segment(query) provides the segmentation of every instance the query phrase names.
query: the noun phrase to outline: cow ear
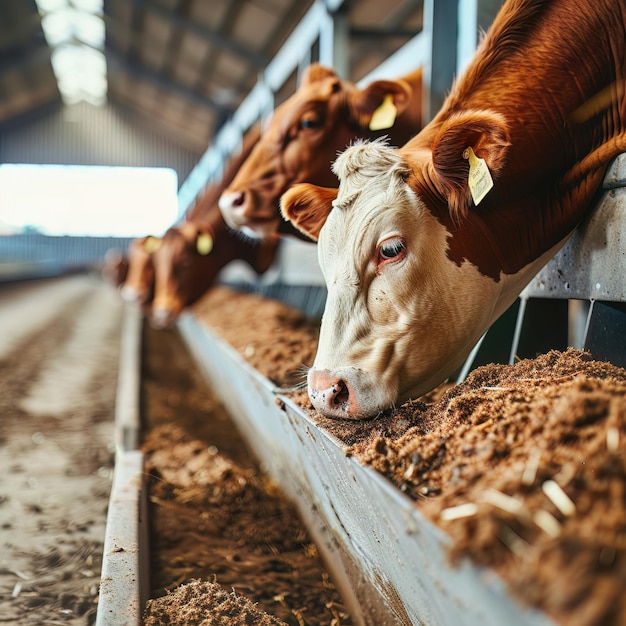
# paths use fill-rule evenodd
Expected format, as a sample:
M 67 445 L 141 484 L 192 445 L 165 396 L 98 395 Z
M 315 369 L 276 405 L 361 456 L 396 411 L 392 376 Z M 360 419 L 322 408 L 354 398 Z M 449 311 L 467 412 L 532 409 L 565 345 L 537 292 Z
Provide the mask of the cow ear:
M 307 67 L 302 76 L 301 85 L 307 85 L 328 78 L 338 78 L 336 72 L 331 68 L 322 65 L 318 63 L 313 63 Z
M 281 198 L 281 211 L 284 218 L 289 221 L 299 230 L 314 241 L 318 240 L 319 234 L 332 208 L 332 202 L 337 196 L 337 189 L 321 187 L 306 183 L 301 183 L 292 186 Z
M 432 144 L 432 160 L 434 171 L 434 181 L 440 191 L 446 198 L 452 218 L 458 222 L 466 215 L 472 204 L 477 205 L 489 191 L 504 168 L 510 142 L 507 123 L 503 116 L 493 111 L 469 111 L 451 117 L 442 124 Z
M 393 127 L 398 114 L 404 111 L 412 97 L 410 84 L 402 80 L 375 80 L 363 89 L 357 90 L 348 94 L 348 103 L 353 117 L 358 123 L 361 128 L 368 128 L 372 131 L 382 130 Z

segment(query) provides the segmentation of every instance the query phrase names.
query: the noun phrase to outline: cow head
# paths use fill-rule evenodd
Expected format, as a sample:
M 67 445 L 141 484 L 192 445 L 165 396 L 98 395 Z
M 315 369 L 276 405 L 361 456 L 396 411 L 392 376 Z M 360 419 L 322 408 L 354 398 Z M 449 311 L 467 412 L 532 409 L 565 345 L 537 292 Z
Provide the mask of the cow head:
M 497 185 L 508 146 L 505 121 L 498 116 L 485 113 L 468 118 L 458 117 L 428 134 L 428 143 L 411 142 L 412 148 L 394 150 L 380 142 L 358 143 L 341 154 L 332 167 L 340 180 L 339 189 L 321 188 L 306 184 L 293 186 L 282 198 L 282 214 L 312 239 L 318 240 L 318 257 L 328 290 L 317 355 L 308 375 L 309 394 L 314 407 L 330 417 L 357 419 L 371 417 L 399 402 L 428 392 L 454 372 L 495 317 L 502 313 L 517 295 L 504 278 L 485 275 L 471 260 L 471 250 L 459 248 L 456 238 L 469 247 L 489 248 L 488 241 L 469 241 L 463 237 L 463 224 L 472 219 L 467 160 L 462 156 L 468 147 L 485 160 Z
M 167 328 L 173 324 L 183 309 L 192 304 L 213 285 L 218 273 L 230 262 L 237 259 L 245 260 L 259 274 L 265 271 L 273 261 L 278 240 L 274 238 L 262 242 L 249 240 L 229 230 L 221 219 L 210 224 L 199 222 L 188 222 L 180 226 L 168 229 L 163 238 L 162 244 L 153 256 L 155 272 L 155 291 L 151 315 L 151 323 L 158 328 Z
M 253 237 L 266 237 L 279 231 L 294 232 L 280 217 L 279 198 L 293 183 L 308 182 L 320 185 L 336 185 L 337 181 L 329 166 L 339 151 L 345 148 L 353 138 L 371 136 L 370 123 L 374 114 L 384 104 L 399 114 L 406 108 L 411 99 L 421 101 L 421 73 L 418 94 L 412 93 L 417 88 L 404 81 L 375 81 L 363 89 L 357 89 L 353 83 L 340 80 L 333 70 L 314 63 L 308 68 L 298 91 L 275 110 L 259 141 L 230 184 L 221 195 L 219 205 L 225 220 L 231 228 L 238 229 Z M 391 116 L 375 127 L 379 131 L 394 125 L 395 117 Z M 420 128 L 412 125 L 413 134 Z M 409 137 L 402 136 L 402 143 Z
M 128 270 L 120 292 L 123 299 L 130 302 L 136 302 L 145 309 L 150 303 L 153 295 L 154 285 L 154 269 L 152 259 L 152 255 L 162 243 L 159 237 L 147 236 L 141 238 L 133 239 L 130 244 L 128 252 Z
M 128 259 L 120 249 L 112 248 L 105 252 L 101 268 L 101 274 L 104 280 L 115 287 L 122 287 L 127 277 L 128 273 L 129 263 Z

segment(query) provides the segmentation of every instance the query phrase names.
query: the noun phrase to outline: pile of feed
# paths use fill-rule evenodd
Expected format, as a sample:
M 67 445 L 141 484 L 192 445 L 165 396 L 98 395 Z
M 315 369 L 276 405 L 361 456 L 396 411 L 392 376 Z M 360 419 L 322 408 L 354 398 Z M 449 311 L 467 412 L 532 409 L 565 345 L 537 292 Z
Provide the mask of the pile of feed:
M 477 369 L 460 385 L 443 387 L 430 397 L 410 402 L 373 420 L 358 423 L 331 420 L 313 412 L 302 391 L 295 398 L 316 423 L 340 440 L 347 453 L 376 468 L 416 501 L 420 511 L 452 537 L 451 558 L 466 556 L 497 571 L 518 599 L 542 609 L 559 624 L 626 624 L 626 371 L 607 363 L 594 361 L 587 352 L 570 350 L 550 353 L 511 365 L 488 365 Z M 317 330 L 300 315 L 278 303 L 220 288 L 211 291 L 194 309 L 197 317 L 230 343 L 260 372 L 281 386 L 294 384 L 293 372 L 303 373 L 315 355 Z
M 158 626 L 177 623 L 182 625 L 231 626 L 286 626 L 286 623 L 260 610 L 246 598 L 234 592 L 227 592 L 220 584 L 203 581 L 193 581 L 179 587 L 174 591 L 163 598 L 149 601 L 143 622 L 143 626 Z
M 249 451 L 232 421 L 202 377 L 177 333 L 146 328 L 144 333 L 142 367 L 142 404 L 143 442 L 149 502 L 151 571 L 150 594 L 143 616 L 144 626 L 202 625 L 279 624 L 286 626 L 350 626 L 351 621 L 317 551 L 293 505 L 267 477 Z

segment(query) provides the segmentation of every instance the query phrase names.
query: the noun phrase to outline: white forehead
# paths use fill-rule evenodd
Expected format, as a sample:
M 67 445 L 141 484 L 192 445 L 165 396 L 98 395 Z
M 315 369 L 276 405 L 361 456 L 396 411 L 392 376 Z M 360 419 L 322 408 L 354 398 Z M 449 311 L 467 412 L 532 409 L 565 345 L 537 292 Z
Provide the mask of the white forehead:
M 333 166 L 333 170 L 340 180 L 337 197 L 333 204 L 332 214 L 345 214 L 344 218 L 365 228 L 372 220 L 379 221 L 385 215 L 389 215 L 393 220 L 393 215 L 406 209 L 407 205 L 414 205 L 414 197 L 405 181 L 409 170 L 408 165 L 395 149 L 389 147 L 383 139 L 371 142 L 359 141 L 339 155 Z
M 406 163 L 396 150 L 388 146 L 385 140 L 380 140 L 369 142 L 360 140 L 340 154 L 333 164 L 332 169 L 340 181 L 336 205 L 341 207 L 345 202 L 350 203 L 355 195 L 365 195 L 370 196 L 398 192 L 398 187 L 402 187 L 409 169 Z
M 333 170 L 340 180 L 337 198 L 333 203 L 333 208 L 320 234 L 319 242 L 320 262 L 324 264 L 332 263 L 340 258 L 350 259 L 358 266 L 367 259 L 378 238 L 396 225 L 400 228 L 403 214 L 414 213 L 417 200 L 405 180 L 409 168 L 395 150 L 380 141 L 369 142 L 359 142 L 342 152 L 333 165 Z

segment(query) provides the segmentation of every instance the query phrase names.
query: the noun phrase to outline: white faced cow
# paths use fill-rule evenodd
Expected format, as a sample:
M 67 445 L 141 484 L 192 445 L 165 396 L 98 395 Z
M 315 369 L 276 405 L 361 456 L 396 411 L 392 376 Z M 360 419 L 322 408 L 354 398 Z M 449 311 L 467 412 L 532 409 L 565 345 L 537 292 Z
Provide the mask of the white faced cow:
M 610 160 L 625 149 L 626 0 L 510 0 L 506 2 L 470 64 L 431 123 L 400 149 L 394 150 L 379 142 L 358 144 L 345 151 L 333 166 L 340 180 L 339 190 L 298 184 L 282 197 L 282 214 L 319 243 L 319 259 L 329 291 L 318 351 L 307 380 L 312 404 L 327 416 L 354 419 L 370 417 L 398 402 L 426 393 L 454 372 L 483 333 L 512 302 L 537 271 L 554 254 L 591 209 Z

